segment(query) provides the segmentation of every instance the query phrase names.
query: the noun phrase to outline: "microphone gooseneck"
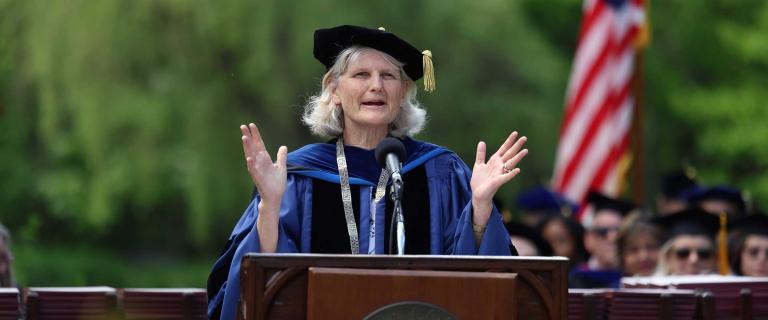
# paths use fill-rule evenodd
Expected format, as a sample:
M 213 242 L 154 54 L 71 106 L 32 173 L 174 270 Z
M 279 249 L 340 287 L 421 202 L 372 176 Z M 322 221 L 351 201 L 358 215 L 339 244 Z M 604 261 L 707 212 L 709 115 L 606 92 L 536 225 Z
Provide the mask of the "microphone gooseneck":
M 390 188 L 390 195 L 394 203 L 392 219 L 390 229 L 390 243 L 389 247 L 391 251 L 393 239 L 392 232 L 396 229 L 397 237 L 397 255 L 404 255 L 405 239 L 404 217 L 403 219 L 401 202 L 404 183 L 400 171 L 402 167 L 401 163 L 406 157 L 406 152 L 405 147 L 401 141 L 395 138 L 389 137 L 383 140 L 376 148 L 374 153 L 378 164 L 392 174 L 390 177 L 392 181 Z

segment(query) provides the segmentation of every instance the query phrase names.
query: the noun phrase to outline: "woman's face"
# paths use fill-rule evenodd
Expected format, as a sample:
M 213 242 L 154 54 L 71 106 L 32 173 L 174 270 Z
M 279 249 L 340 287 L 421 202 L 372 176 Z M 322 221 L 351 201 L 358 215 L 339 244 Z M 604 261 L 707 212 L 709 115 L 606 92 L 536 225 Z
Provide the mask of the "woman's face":
M 768 277 L 768 237 L 759 235 L 751 235 L 746 238 L 744 247 L 741 253 L 741 273 L 746 276 L 753 276 Z
M 377 129 L 388 130 L 389 126 L 397 116 L 407 88 L 406 83 L 401 75 L 400 68 L 392 63 L 380 52 L 371 49 L 361 51 L 358 56 L 350 61 L 345 72 L 339 77 L 337 86 L 332 90 L 332 102 L 336 105 L 342 105 L 344 116 L 345 133 L 348 129 L 355 130 L 366 130 Z
M 553 220 L 546 224 L 542 231 L 542 235 L 552 248 L 555 254 L 553 255 L 573 258 L 574 252 L 574 242 L 568 230 L 562 221 L 558 220 Z
M 710 273 L 715 271 L 716 262 L 713 242 L 706 237 L 698 235 L 680 235 L 674 239 L 670 250 L 667 254 L 667 259 L 669 263 L 669 273 L 673 275 L 693 275 Z
M 654 271 L 658 262 L 660 245 L 659 241 L 649 234 L 638 234 L 628 237 L 623 249 L 623 265 L 625 274 L 629 275 L 650 276 Z

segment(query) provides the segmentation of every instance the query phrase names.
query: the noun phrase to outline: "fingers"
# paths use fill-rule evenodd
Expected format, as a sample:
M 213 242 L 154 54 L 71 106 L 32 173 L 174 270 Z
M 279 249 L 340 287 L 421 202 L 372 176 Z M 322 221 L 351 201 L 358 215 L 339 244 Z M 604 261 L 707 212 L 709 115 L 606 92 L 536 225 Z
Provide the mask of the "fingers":
M 503 153 L 501 157 L 503 161 L 507 161 L 508 160 L 512 157 L 519 153 L 520 150 L 527 141 L 527 137 L 523 136 L 518 139 L 511 148 L 510 148 L 504 153 Z
M 249 169 L 250 171 L 251 165 L 251 159 L 252 161 L 251 153 L 249 145 L 250 143 L 247 137 L 246 136 L 242 136 L 242 137 L 244 156 L 246 160 Z
M 260 133 L 256 125 L 250 122 L 249 127 L 252 137 L 254 149 L 254 151 L 258 152 L 264 150 L 265 148 L 263 141 L 260 135 Z
M 521 170 L 520 168 L 516 168 L 510 171 L 505 174 L 501 175 L 499 178 L 501 181 L 500 185 L 502 185 L 508 182 L 521 172 Z
M 272 163 L 271 157 L 266 149 L 257 126 L 250 122 L 248 125 L 241 125 L 240 128 L 242 135 L 243 149 L 249 171 L 254 172 L 257 167 Z
M 518 163 L 528 154 L 528 149 L 523 149 L 508 161 L 504 162 L 504 166 L 507 168 L 516 168 Z
M 276 159 L 278 167 L 284 168 L 286 167 L 287 157 L 287 147 L 285 146 L 281 146 L 278 150 Z
M 241 140 L 242 138 L 244 155 L 247 158 L 252 155 L 251 142 L 250 137 L 250 133 L 248 129 L 245 125 L 241 125 L 240 127 L 242 135 Z
M 508 137 L 505 141 L 500 147 L 494 155 L 499 156 L 500 156 L 506 153 L 513 145 L 518 135 L 518 132 L 514 131 L 508 136 Z
M 500 181 L 500 186 L 508 182 L 520 173 L 521 169 L 516 167 L 519 162 L 528 154 L 528 149 L 524 149 L 516 154 L 513 158 L 508 161 L 504 162 L 504 168 L 514 168 L 501 174 L 498 178 Z
M 485 164 L 486 148 L 485 142 L 481 141 L 478 143 L 476 155 L 476 160 L 475 164 Z
M 247 156 L 255 157 L 258 153 L 265 150 L 265 144 L 264 144 L 259 131 L 256 125 L 251 122 L 248 126 L 244 125 L 241 125 L 240 128 L 242 134 L 242 138 L 244 145 L 244 151 Z

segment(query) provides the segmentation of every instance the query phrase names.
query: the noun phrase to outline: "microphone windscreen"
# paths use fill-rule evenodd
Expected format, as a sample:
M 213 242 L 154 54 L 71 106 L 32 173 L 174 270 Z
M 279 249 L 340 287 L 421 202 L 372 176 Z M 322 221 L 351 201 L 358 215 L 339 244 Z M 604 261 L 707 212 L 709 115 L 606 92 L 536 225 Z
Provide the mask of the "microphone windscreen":
M 387 154 L 392 153 L 396 155 L 401 162 L 405 161 L 406 155 L 406 150 L 404 144 L 399 140 L 392 137 L 388 137 L 381 141 L 375 150 L 375 155 L 377 162 L 382 168 L 386 168 L 386 158 Z

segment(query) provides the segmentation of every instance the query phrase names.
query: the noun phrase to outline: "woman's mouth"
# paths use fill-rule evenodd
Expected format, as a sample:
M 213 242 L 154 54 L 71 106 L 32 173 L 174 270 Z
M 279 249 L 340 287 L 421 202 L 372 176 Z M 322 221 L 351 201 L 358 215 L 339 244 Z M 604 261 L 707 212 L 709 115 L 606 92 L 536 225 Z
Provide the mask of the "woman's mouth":
M 362 104 L 366 106 L 373 107 L 377 107 L 384 106 L 386 103 L 384 101 L 380 100 L 373 100 L 369 101 L 364 101 Z

